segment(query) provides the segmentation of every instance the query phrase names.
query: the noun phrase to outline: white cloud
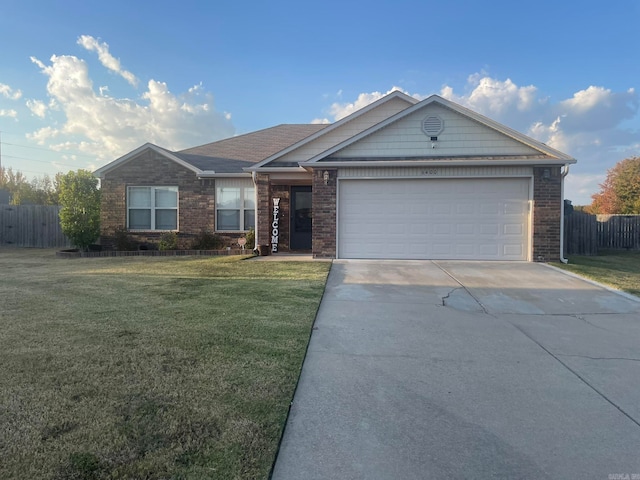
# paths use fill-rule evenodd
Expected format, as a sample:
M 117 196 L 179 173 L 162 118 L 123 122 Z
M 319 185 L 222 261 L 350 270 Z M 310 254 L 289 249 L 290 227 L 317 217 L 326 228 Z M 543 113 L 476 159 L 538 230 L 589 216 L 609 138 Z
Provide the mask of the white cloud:
M 58 140 L 51 148 L 61 151 L 74 150 L 91 154 L 105 161 L 114 159 L 147 142 L 151 142 L 172 150 L 177 150 L 231 136 L 236 131 L 230 121 L 230 114 L 215 111 L 212 94 L 206 92 L 201 85 L 196 85 L 183 94 L 173 94 L 166 83 L 154 80 L 148 81 L 146 90 L 138 101 L 105 95 L 109 88 L 101 85 L 96 93 L 86 62 L 74 56 L 52 55 L 49 66 L 36 58 L 31 59 L 48 78 L 47 91 L 50 98 L 49 107 L 61 112 L 63 120 L 54 126 L 49 126 L 31 133 L 27 136 L 43 145 Z
M 27 100 L 26 104 L 32 113 L 40 118 L 44 118 L 47 111 L 47 107 L 45 103 L 39 100 L 35 100 L 29 99 L 31 100 Z
M 17 111 L 12 109 L 6 110 L 8 109 L 0 109 L 0 117 L 6 117 L 13 118 L 17 118 Z
M 83 35 L 78 38 L 77 43 L 90 51 L 94 51 L 98 53 L 98 57 L 103 66 L 121 76 L 134 87 L 138 85 L 138 79 L 130 72 L 121 68 L 120 60 L 112 56 L 109 51 L 109 45 L 105 42 L 101 42 L 93 37 L 88 35 Z
M 329 107 L 328 113 L 332 116 L 334 121 L 339 120 L 372 103 L 394 91 L 400 91 L 419 100 L 427 97 L 416 94 L 411 94 L 399 87 L 394 86 L 388 91 L 384 93 L 379 91 L 368 93 L 361 93 L 355 101 L 342 103 L 336 102 Z M 315 119 L 312 123 L 324 123 L 324 119 Z M 338 93 L 340 97 L 344 93 L 340 89 Z
M 331 122 L 328 118 L 324 117 L 326 118 L 317 118 L 312 120 L 311 123 L 314 124 L 330 124 Z
M 37 142 L 38 144 L 43 145 L 48 141 L 58 136 L 60 133 L 59 131 L 51 127 L 45 127 L 40 129 L 35 132 L 27 134 L 27 138 L 31 139 Z
M 570 147 L 569 141 L 563 130 L 561 128 L 561 118 L 557 117 L 551 124 L 547 125 L 539 121 L 532 124 L 526 133 L 533 138 L 540 139 L 545 139 L 544 143 L 560 151 L 568 151 Z
M 514 109 L 522 112 L 530 110 L 535 106 L 537 90 L 533 85 L 523 87 L 519 87 L 509 79 L 502 81 L 478 74 L 474 74 L 468 77 L 468 86 L 472 90 L 466 95 L 461 96 L 455 95 L 451 87 L 445 86 L 441 91 L 441 96 L 455 102 L 460 103 L 475 111 L 494 116 L 504 114 L 508 111 Z
M 573 97 L 560 102 L 557 108 L 559 113 L 565 117 L 565 129 L 571 131 L 595 131 L 615 127 L 624 120 L 632 118 L 638 113 L 639 99 L 633 88 L 621 93 L 615 93 L 608 89 L 596 86 L 590 86 L 586 89 L 575 92 Z
M 12 89 L 9 85 L 1 83 L 0 84 L 0 94 L 6 98 L 12 100 L 17 100 L 21 98 L 22 94 L 21 90 L 16 90 Z

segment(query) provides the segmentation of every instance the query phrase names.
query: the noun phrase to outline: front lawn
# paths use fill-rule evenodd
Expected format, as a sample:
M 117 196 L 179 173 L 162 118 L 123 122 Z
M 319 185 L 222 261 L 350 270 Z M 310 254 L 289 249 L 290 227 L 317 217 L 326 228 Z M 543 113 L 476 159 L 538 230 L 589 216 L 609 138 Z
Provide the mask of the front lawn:
M 305 262 L 257 262 L 235 257 L 131 257 L 64 260 L 55 258 L 51 250 L 0 249 L 0 479 L 195 479 L 204 478 L 237 479 L 267 478 L 273 461 L 330 264 Z
M 565 265 L 563 264 L 554 264 L 559 267 L 632 294 L 640 296 L 640 252 L 612 251 L 603 251 L 599 256 L 568 256 L 569 263 Z

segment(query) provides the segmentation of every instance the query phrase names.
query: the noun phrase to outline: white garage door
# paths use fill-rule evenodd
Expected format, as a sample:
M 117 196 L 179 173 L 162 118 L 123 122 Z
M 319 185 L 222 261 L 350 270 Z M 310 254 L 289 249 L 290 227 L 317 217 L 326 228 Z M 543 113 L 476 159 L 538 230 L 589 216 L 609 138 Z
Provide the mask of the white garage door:
M 500 178 L 496 179 L 421 179 L 343 180 L 339 181 L 338 214 L 338 258 L 450 259 L 489 260 L 526 260 L 529 240 L 528 221 L 529 178 Z

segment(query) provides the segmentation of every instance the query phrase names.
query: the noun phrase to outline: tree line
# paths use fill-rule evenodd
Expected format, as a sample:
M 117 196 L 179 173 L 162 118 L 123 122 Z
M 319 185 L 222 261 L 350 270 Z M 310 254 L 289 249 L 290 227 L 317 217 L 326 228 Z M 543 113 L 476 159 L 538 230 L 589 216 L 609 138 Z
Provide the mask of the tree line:
M 53 178 L 47 175 L 39 178 L 35 176 L 32 180 L 28 180 L 24 174 L 18 170 L 14 171 L 11 167 L 7 168 L 0 167 L 0 192 L 4 190 L 8 195 L 8 202 L 13 205 L 23 205 L 27 204 L 36 205 L 59 205 L 60 186 L 64 174 L 60 172 L 56 174 Z

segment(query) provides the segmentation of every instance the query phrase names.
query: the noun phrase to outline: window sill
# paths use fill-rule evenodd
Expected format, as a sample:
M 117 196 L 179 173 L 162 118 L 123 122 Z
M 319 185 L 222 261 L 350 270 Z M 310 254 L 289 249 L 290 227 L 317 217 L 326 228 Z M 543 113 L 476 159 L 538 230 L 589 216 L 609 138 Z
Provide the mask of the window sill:
M 127 232 L 130 233 L 171 233 L 171 232 L 175 233 L 179 233 L 179 230 L 157 230 L 159 229 L 154 230 L 134 229 L 127 229 Z

